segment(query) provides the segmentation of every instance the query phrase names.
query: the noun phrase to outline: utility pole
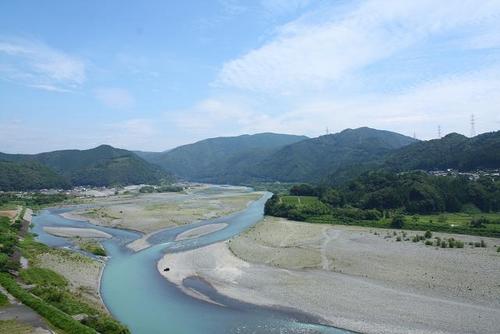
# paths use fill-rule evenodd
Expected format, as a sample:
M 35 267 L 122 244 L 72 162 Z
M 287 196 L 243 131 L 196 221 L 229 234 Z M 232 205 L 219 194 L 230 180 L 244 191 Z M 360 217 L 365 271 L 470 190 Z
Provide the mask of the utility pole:
M 326 132 L 325 130 L 327 136 L 329 133 L 329 129 L 330 128 L 326 127 Z
M 472 137 L 476 136 L 475 125 L 475 119 L 474 114 L 471 114 L 470 127 L 470 137 Z
M 441 127 L 442 126 L 438 125 L 438 138 L 441 139 L 442 138 L 441 131 Z
M 413 139 L 418 139 L 416 137 L 416 133 L 414 130 L 413 135 Z

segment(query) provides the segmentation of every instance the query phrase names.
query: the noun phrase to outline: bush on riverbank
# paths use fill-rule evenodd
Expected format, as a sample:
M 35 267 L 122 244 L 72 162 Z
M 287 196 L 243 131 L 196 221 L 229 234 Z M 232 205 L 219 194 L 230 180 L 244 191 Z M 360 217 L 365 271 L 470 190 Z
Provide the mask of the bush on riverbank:
M 6 295 L 0 292 L 0 307 L 4 306 L 9 304 L 9 301 Z
M 32 284 L 40 286 L 50 286 L 65 287 L 68 285 L 68 281 L 64 277 L 53 271 L 49 269 L 32 267 L 32 268 L 23 269 L 20 273 L 21 279 L 27 284 Z
M 68 333 L 77 334 L 94 334 L 97 332 L 75 320 L 70 316 L 55 307 L 52 306 L 23 289 L 7 274 L 0 273 L 0 283 L 8 292 L 21 301 L 21 302 L 34 310 L 53 325 L 58 328 Z
M 107 254 L 104 248 L 99 242 L 93 241 L 85 241 L 87 242 L 83 242 L 80 244 L 80 248 L 85 251 L 98 256 L 106 256 Z

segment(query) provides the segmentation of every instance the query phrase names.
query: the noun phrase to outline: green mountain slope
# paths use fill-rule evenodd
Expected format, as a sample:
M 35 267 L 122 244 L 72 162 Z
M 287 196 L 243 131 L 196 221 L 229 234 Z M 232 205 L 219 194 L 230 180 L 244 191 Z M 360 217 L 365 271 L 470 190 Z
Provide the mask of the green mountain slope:
M 339 133 L 306 140 L 285 147 L 257 164 L 253 170 L 253 176 L 266 180 L 275 180 L 289 182 L 317 182 L 339 169 L 364 163 L 368 161 L 372 162 L 380 160 L 391 151 L 415 142 L 415 139 L 394 132 L 365 128 L 347 129 Z
M 0 191 L 27 190 L 51 188 L 68 188 L 70 185 L 68 181 L 63 177 L 57 174 L 53 171 L 37 162 L 22 162 L 0 161 Z
M 176 175 L 187 179 L 206 182 L 231 183 L 238 183 L 247 179 L 246 170 L 248 166 L 287 145 L 307 139 L 308 137 L 268 133 L 245 135 L 234 137 L 222 137 L 203 140 L 192 144 L 181 146 L 167 152 L 159 153 L 155 156 L 150 153 L 143 155 L 148 161 L 156 163 Z
M 440 139 L 419 142 L 405 147 L 395 151 L 388 155 L 384 163 L 384 167 L 399 171 L 403 171 L 419 169 L 426 170 L 443 170 L 449 168 L 465 171 L 470 171 L 478 169 L 500 168 L 500 131 L 498 131 L 479 135 L 472 138 L 468 138 L 462 135 L 454 133 L 448 135 Z
M 65 150 L 49 152 L 32 155 L 17 155 L 1 154 L 0 159 L 18 162 L 31 162 L 41 164 L 66 179 L 73 185 L 110 186 L 108 185 L 123 184 L 158 183 L 163 179 L 171 179 L 170 175 L 159 167 L 147 162 L 131 152 L 126 150 L 114 148 L 108 145 L 103 145 L 89 150 Z

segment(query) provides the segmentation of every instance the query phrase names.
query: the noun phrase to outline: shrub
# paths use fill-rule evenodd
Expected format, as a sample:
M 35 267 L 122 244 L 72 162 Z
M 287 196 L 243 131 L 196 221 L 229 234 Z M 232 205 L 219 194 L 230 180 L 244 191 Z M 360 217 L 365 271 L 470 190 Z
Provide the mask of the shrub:
M 56 327 L 59 328 L 68 333 L 77 334 L 95 334 L 96 332 L 92 329 L 83 325 L 65 313 L 50 305 L 21 288 L 13 279 L 6 274 L 0 274 L 0 284 L 11 294 L 43 317 Z
M 426 240 L 425 243 L 425 245 L 430 246 L 434 245 L 432 244 L 434 243 L 430 240 Z
M 397 236 L 396 240 L 397 242 L 401 242 L 402 241 L 401 236 Z
M 440 245 L 442 249 L 443 248 L 447 248 L 447 244 L 445 240 L 442 240 Z
M 497 247 L 497 252 L 499 252 L 500 254 L 500 246 Z
M 432 238 L 432 232 L 428 230 L 427 230 L 424 235 L 425 238 L 428 239 Z
M 108 316 L 92 316 L 85 318 L 82 322 L 83 324 L 93 328 L 98 332 L 104 334 L 126 334 L 130 333 L 128 329 L 122 325 L 118 323 Z
M 20 272 L 20 276 L 25 283 L 29 284 L 33 284 L 41 286 L 55 286 L 64 287 L 68 285 L 68 281 L 64 277 L 53 271 L 49 269 L 41 268 L 36 268 L 34 267 L 32 268 L 25 269 Z
M 140 194 L 141 193 L 151 193 L 155 192 L 155 188 L 151 186 L 144 186 L 139 189 Z
M 85 242 L 80 245 L 80 248 L 83 250 L 98 256 L 106 256 L 107 254 L 105 250 L 102 245 L 97 242 L 91 241 L 87 242 Z
M 480 243 L 480 247 L 486 248 L 487 246 L 484 240 L 481 240 Z
M 464 242 L 459 240 L 458 240 L 454 242 L 456 243 L 455 244 L 456 248 L 464 248 Z
M 391 227 L 394 228 L 401 229 L 404 225 L 405 224 L 404 217 L 400 215 L 397 215 L 393 217 L 391 221 Z
M 450 248 L 454 248 L 455 246 L 455 240 L 453 238 L 449 238 L 451 239 L 448 239 L 448 247 Z
M 9 300 L 8 300 L 7 296 L 6 296 L 2 293 L 0 291 L 0 307 L 3 306 L 7 305 L 9 304 Z
M 474 242 L 474 247 L 481 247 L 481 243 L 479 242 Z
M 415 243 L 419 241 L 419 239 L 418 235 L 416 235 L 412 238 L 412 242 L 414 242 Z
M 482 217 L 478 218 L 475 218 L 470 221 L 470 223 L 469 223 L 471 228 L 483 228 L 487 227 L 485 225 L 491 222 L 487 219 L 488 218 Z

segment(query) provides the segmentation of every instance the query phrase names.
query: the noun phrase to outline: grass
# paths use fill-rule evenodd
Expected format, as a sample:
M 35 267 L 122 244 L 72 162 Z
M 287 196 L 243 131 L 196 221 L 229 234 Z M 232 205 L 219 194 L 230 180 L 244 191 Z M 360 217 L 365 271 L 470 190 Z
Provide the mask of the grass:
M 304 206 L 314 204 L 322 204 L 317 197 L 313 196 L 281 196 L 280 198 L 285 204 L 298 205 L 302 205 Z
M 68 281 L 64 277 L 53 271 L 49 269 L 32 267 L 33 268 L 24 269 L 20 272 L 20 276 L 23 281 L 27 284 L 34 284 L 40 286 L 46 286 L 65 287 L 68 285 Z
M 0 307 L 2 307 L 8 305 L 9 305 L 9 301 L 6 295 L 0 292 Z
M 81 249 L 89 253 L 91 253 L 98 256 L 105 256 L 107 255 L 105 250 L 101 244 L 95 241 L 87 241 L 83 242 L 79 245 Z
M 21 323 L 16 320 L 0 320 L 0 333 L 19 334 L 29 334 L 33 332 L 33 328 L 27 324 Z
M 75 320 L 70 316 L 57 308 L 34 296 L 22 288 L 8 275 L 2 273 L 0 276 L 0 283 L 6 290 L 23 303 L 35 311 L 56 327 L 68 333 L 77 334 L 94 334 L 97 332 Z

